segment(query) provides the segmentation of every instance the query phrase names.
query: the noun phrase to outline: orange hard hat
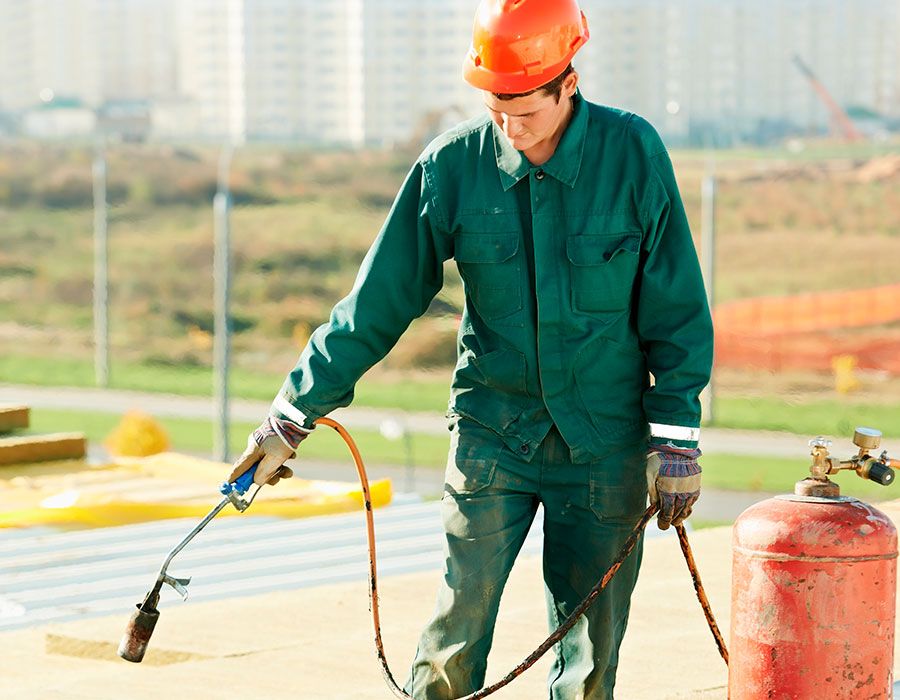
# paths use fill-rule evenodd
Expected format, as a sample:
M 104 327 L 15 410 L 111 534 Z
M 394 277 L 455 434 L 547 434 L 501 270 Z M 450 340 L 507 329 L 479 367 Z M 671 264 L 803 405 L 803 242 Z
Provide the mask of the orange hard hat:
M 464 61 L 463 74 L 466 81 L 477 88 L 503 94 L 528 92 L 552 80 L 564 71 L 575 54 L 590 37 L 586 20 L 576 0 L 482 0 L 475 19 L 472 46 Z

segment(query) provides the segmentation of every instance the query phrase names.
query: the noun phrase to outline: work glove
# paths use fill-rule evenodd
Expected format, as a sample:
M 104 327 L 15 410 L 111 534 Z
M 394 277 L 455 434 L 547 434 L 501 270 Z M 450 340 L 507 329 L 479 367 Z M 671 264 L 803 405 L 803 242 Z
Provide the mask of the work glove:
M 700 496 L 701 469 L 697 461 L 701 454 L 700 449 L 684 449 L 666 445 L 651 443 L 648 448 L 647 469 L 648 490 L 651 502 L 659 504 L 658 527 L 664 531 L 671 525 L 679 525 L 691 515 L 693 505 Z
M 254 483 L 275 485 L 282 478 L 291 478 L 294 472 L 283 463 L 294 457 L 296 448 L 312 431 L 288 420 L 269 415 L 263 422 L 248 438 L 248 445 L 246 449 L 234 464 L 234 468 L 228 479 L 231 483 L 259 461 L 254 477 Z

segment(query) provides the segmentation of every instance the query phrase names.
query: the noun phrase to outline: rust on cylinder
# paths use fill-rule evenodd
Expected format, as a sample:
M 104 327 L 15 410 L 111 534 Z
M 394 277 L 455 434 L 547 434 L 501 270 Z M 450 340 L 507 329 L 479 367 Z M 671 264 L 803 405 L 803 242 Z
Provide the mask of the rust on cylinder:
M 888 516 L 857 499 L 787 496 L 773 498 L 752 506 L 737 519 L 733 532 L 732 610 L 728 697 L 732 700 L 891 700 L 895 618 L 897 531 Z
M 131 617 L 118 649 L 118 655 L 124 659 L 139 664 L 143 658 L 156 623 L 159 617 L 159 612 L 153 608 L 143 609 L 139 603 L 137 609 Z

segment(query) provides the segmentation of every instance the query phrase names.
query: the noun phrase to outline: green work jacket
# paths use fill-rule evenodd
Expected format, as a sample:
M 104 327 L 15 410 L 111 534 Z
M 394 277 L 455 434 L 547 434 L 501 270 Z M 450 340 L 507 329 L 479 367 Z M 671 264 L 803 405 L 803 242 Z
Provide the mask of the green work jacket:
M 552 158 L 537 167 L 511 146 L 487 115 L 463 123 L 433 141 L 412 167 L 379 234 L 363 262 L 352 291 L 334 307 L 330 321 L 316 330 L 272 406 L 275 414 L 309 425 L 314 419 L 351 402 L 356 380 L 387 354 L 412 320 L 424 313 L 443 284 L 443 263 L 453 257 L 465 286 L 465 304 L 458 336 L 458 357 L 450 392 L 449 413 L 468 417 L 500 434 L 509 446 L 526 456 L 534 451 L 555 422 L 577 463 L 592 460 L 648 432 L 686 446 L 695 445 L 700 418 L 699 393 L 708 382 L 712 357 L 712 325 L 697 258 L 668 155 L 656 131 L 639 116 L 589 103 L 576 93 L 572 118 Z

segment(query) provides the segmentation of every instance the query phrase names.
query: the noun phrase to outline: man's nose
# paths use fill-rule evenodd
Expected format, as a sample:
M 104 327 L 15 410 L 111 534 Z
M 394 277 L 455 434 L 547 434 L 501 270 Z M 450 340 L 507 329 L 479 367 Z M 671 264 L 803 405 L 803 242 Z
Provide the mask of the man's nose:
M 522 121 L 514 117 L 504 116 L 503 121 L 503 126 L 504 134 L 509 138 L 513 138 L 521 133 L 522 129 Z

